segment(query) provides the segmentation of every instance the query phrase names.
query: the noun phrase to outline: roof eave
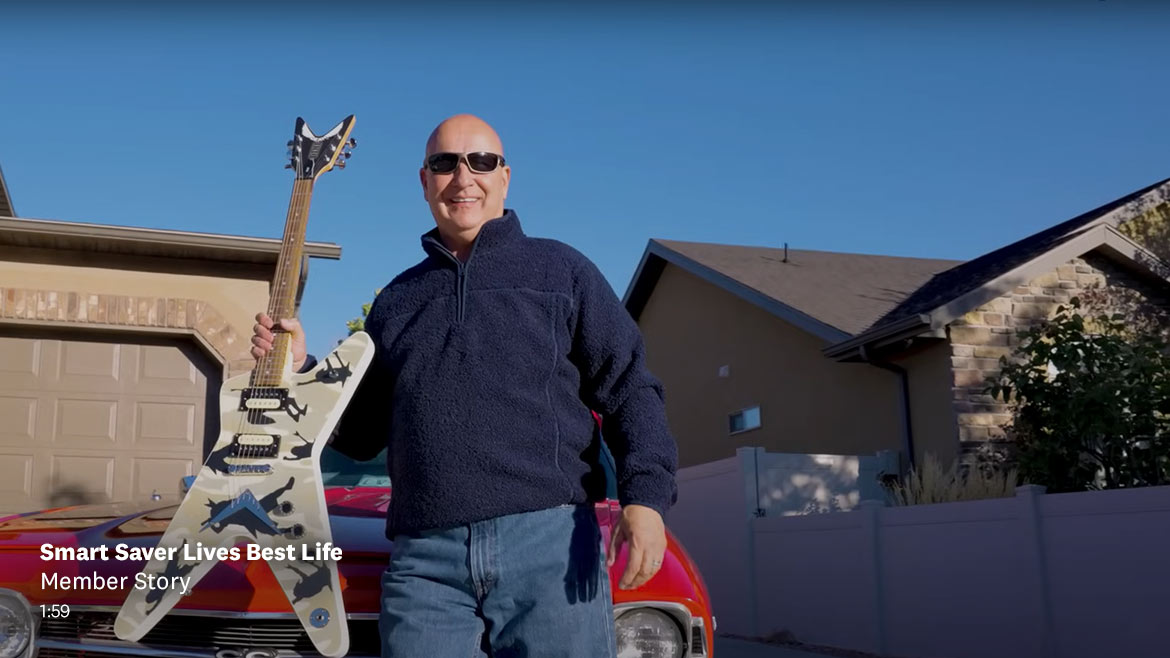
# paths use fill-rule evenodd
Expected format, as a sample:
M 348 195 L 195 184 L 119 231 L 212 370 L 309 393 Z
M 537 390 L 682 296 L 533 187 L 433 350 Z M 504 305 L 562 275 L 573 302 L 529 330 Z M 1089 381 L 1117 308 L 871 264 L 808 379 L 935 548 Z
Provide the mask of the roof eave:
M 6 182 L 4 178 L 2 168 L 0 168 L 0 215 L 7 215 L 16 216 L 15 209 L 10 196 Z
M 859 334 L 853 338 L 828 347 L 822 352 L 828 357 L 843 361 L 860 355 L 863 348 L 871 349 L 931 330 L 937 330 L 969 312 L 1065 262 L 1096 249 L 1102 249 L 1142 270 L 1149 276 L 1170 285 L 1170 266 L 1154 254 L 1120 232 L 1110 223 L 1095 223 L 1081 230 L 1080 234 L 1068 240 L 969 292 L 936 307 L 928 313 L 913 315 L 892 324 Z
M 168 230 L 10 217 L 0 217 L 0 235 L 21 236 L 28 244 L 53 248 L 54 243 L 63 239 L 84 240 L 95 246 L 120 247 L 129 250 L 151 251 L 151 255 L 172 255 L 180 252 L 218 260 L 255 260 L 258 256 L 265 260 L 278 256 L 283 242 L 279 239 Z M 338 260 L 341 255 L 341 246 L 332 243 L 306 242 L 303 250 L 308 257 Z
M 946 325 L 992 299 L 1000 296 L 1020 285 L 1025 285 L 1037 277 L 1069 261 L 1099 248 L 1126 263 L 1133 269 L 1140 270 L 1150 277 L 1170 286 L 1170 268 L 1155 255 L 1120 232 L 1110 223 L 1092 225 L 1074 237 L 1039 255 L 1035 258 L 969 292 L 931 310 L 931 315 L 939 325 Z
M 848 333 L 810 316 L 795 308 L 790 306 L 665 246 L 656 240 L 650 240 L 624 297 L 623 302 L 633 317 L 637 319 L 651 295 L 664 266 L 668 262 L 744 300 L 765 310 L 791 324 L 830 343 L 835 343 L 848 338 Z
M 862 356 L 863 352 L 880 346 L 885 345 L 907 338 L 918 336 L 934 328 L 934 322 L 929 314 L 915 314 L 875 330 L 864 332 L 848 339 L 828 346 L 822 350 L 822 354 L 827 357 L 839 361 L 843 361 Z

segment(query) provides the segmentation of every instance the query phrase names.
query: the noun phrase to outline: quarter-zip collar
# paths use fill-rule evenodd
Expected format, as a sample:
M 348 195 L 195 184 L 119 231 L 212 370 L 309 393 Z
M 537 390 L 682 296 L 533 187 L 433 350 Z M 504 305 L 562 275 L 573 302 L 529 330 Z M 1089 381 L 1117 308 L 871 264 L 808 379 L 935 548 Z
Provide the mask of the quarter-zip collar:
M 494 250 L 500 246 L 524 237 L 522 226 L 514 210 L 506 209 L 503 216 L 485 222 L 472 245 L 467 261 L 468 265 L 476 253 L 486 250 Z M 437 227 L 420 236 L 423 248 L 429 256 L 437 258 L 442 262 L 450 262 L 456 265 L 458 270 L 459 261 L 443 244 Z
M 481 228 L 479 233 L 471 246 L 466 263 L 462 262 L 442 243 L 437 227 L 426 233 L 421 238 L 423 248 L 431 258 L 454 265 L 456 273 L 456 324 L 462 324 L 466 314 L 468 279 L 469 269 L 477 251 L 491 251 L 524 236 L 519 220 L 514 211 L 506 210 L 503 216 L 487 221 Z

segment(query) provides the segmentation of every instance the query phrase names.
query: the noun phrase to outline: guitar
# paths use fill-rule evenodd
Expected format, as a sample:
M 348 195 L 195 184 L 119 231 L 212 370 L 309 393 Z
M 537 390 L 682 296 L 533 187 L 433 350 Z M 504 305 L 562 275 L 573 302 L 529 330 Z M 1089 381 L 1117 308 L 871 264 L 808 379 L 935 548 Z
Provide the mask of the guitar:
M 157 545 L 169 551 L 165 559 L 151 558 L 140 573 L 174 582 L 173 577 L 188 577 L 190 589 L 221 559 L 246 559 L 249 543 L 288 559 L 266 560 L 317 651 L 327 657 L 345 656 L 350 642 L 336 562 L 317 556 L 316 547 L 332 540 L 319 463 L 320 455 L 374 354 L 372 340 L 363 332 L 354 333 L 308 373 L 293 373 L 288 333 L 277 332 L 272 352 L 260 359 L 252 372 L 225 380 L 220 392 L 220 435 Z M 289 166 L 296 174 L 267 314 L 275 320 L 295 315 L 295 297 L 300 277 L 309 204 L 316 178 L 334 168 L 342 168 L 356 143 L 350 136 L 355 118 L 351 115 L 322 136 L 314 135 L 303 119 L 297 118 Z M 181 587 L 162 589 L 131 589 L 117 616 L 113 630 L 121 640 L 138 641 L 181 599 Z M 141 575 L 135 581 L 151 582 Z

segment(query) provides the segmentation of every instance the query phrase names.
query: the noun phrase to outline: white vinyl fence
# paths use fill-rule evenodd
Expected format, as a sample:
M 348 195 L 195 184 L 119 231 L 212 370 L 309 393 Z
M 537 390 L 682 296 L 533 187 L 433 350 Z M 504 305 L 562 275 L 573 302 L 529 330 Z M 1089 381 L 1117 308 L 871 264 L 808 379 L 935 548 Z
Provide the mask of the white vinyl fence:
M 1149 658 L 1170 656 L 1166 625 L 1170 620 L 1170 487 L 1046 495 L 1040 487 L 1021 486 L 1013 498 L 905 507 L 886 507 L 864 480 L 889 466 L 893 457 L 805 457 L 808 473 L 792 466 L 801 460 L 746 448 L 733 458 L 679 471 L 679 502 L 667 517 L 668 524 L 698 563 L 711 594 L 720 633 L 762 637 L 785 630 L 804 642 L 911 658 L 1084 658 L 1106 656 Z

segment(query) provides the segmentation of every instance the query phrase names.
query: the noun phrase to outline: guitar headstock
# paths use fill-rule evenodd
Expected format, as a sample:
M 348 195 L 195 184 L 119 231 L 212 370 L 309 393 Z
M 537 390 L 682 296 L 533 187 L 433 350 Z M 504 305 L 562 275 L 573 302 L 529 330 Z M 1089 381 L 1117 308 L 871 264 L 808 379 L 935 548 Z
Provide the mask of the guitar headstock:
M 298 117 L 294 132 L 294 138 L 288 142 L 289 154 L 289 162 L 286 167 L 294 170 L 297 179 L 314 179 L 333 168 L 343 169 L 347 160 L 356 144 L 356 140 L 350 137 L 354 122 L 354 116 L 350 115 L 323 135 L 318 136 L 313 133 L 303 118 Z

